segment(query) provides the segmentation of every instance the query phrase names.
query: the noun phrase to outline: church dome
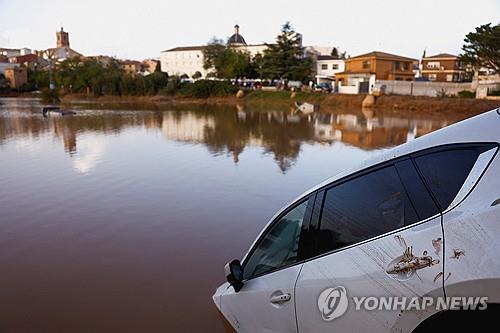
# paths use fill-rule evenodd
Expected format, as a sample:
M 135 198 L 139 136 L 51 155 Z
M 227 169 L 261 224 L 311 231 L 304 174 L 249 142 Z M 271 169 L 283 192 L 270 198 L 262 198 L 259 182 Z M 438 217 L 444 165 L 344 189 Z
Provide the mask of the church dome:
M 235 32 L 228 40 L 228 44 L 241 44 L 246 45 L 246 42 L 244 38 L 240 35 L 239 30 L 239 26 L 237 25 L 234 26 Z

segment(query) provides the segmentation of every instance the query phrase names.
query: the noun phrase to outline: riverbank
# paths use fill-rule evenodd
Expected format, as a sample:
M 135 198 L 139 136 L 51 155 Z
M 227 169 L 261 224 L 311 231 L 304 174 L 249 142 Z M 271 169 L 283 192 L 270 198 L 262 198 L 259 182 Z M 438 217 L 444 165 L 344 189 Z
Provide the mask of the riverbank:
M 311 92 L 297 92 L 293 98 L 289 91 L 249 91 L 241 99 L 234 96 L 226 97 L 212 97 L 204 99 L 173 96 L 131 96 L 121 97 L 115 96 L 89 97 L 82 95 L 65 95 L 62 99 L 62 103 L 72 103 L 81 101 L 111 104 L 133 104 L 159 106 L 192 105 L 244 105 L 257 108 L 261 107 L 284 108 L 288 109 L 294 105 L 295 101 L 316 104 L 322 109 L 332 109 L 336 108 L 349 109 L 359 109 L 366 95 L 328 94 Z M 481 113 L 495 108 L 500 107 L 500 101 L 468 98 L 445 98 L 414 96 L 384 95 L 375 98 L 373 109 L 389 111 L 396 113 L 457 113 L 471 115 Z

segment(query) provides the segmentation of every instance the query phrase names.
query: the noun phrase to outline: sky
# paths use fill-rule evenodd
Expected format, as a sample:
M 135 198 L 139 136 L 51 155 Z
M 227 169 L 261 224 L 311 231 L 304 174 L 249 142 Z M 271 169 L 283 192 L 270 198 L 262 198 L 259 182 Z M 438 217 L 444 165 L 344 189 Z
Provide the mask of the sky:
M 55 33 L 61 26 L 70 33 L 71 48 L 85 55 L 108 55 L 126 59 L 157 58 L 162 50 L 180 46 L 204 45 L 214 36 L 225 39 L 233 33 L 233 25 L 239 24 L 241 34 L 249 44 L 268 42 L 273 42 L 284 22 L 290 21 L 295 29 L 303 35 L 304 45 L 334 46 L 352 56 L 376 50 L 417 58 L 427 49 L 427 55 L 442 53 L 459 54 L 465 35 L 479 25 L 490 23 L 498 24 L 500 20 L 500 0 L 382 0 L 307 1 L 259 0 L 246 1 L 228 0 L 183 0 L 179 1 L 163 0 L 136 1 L 126 0 L 86 0 L 82 1 L 60 0 L 0 0 L 0 47 L 43 49 L 55 46 Z

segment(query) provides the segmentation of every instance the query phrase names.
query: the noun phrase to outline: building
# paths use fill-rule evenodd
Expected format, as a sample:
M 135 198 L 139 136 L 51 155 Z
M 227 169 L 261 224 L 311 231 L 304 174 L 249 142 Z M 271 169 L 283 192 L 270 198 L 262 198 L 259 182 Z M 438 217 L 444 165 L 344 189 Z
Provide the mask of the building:
M 27 48 L 13 49 L 15 48 L 0 48 L 0 55 L 6 56 L 7 57 L 11 57 L 18 56 L 27 55 L 32 53 L 31 49 Z
M 430 81 L 441 82 L 460 82 L 464 80 L 465 76 L 465 72 L 459 59 L 458 56 L 450 54 L 443 53 L 428 57 L 422 57 L 422 77 L 423 77 Z
M 416 59 L 401 56 L 378 51 L 374 51 L 369 53 L 349 58 L 345 60 L 345 72 L 337 74 L 337 78 L 349 84 L 357 80 L 368 80 L 373 74 L 377 80 L 389 80 L 414 81 L 413 63 L 417 61 Z
M 477 82 L 479 84 L 496 84 L 500 83 L 500 74 L 496 73 L 494 70 L 483 67 L 477 69 L 474 74 L 473 81 Z
M 56 32 L 56 47 L 47 49 L 46 50 L 36 51 L 36 54 L 40 57 L 47 60 L 62 61 L 70 58 L 77 57 L 82 57 L 83 55 L 74 50 L 70 48 L 69 33 L 64 31 L 62 26 L 60 30 Z
M 146 59 L 142 61 L 141 66 L 141 70 L 145 76 L 146 75 L 156 72 L 155 71 L 157 66 L 159 62 L 158 60 L 152 59 Z
M 87 59 L 94 60 L 101 65 L 106 67 L 107 66 L 111 64 L 112 62 L 116 60 L 116 59 L 110 56 L 100 55 L 96 55 L 98 56 L 86 56 L 85 58 Z
M 342 93 L 369 93 L 376 80 L 414 81 L 415 77 L 413 64 L 419 60 L 378 51 L 372 52 L 349 58 L 345 60 L 345 71 L 336 74 L 336 82 L 338 86 L 338 91 Z
M 124 60 L 119 62 L 123 71 L 127 74 L 134 76 L 139 73 L 141 72 L 141 66 L 142 66 L 141 62 L 133 60 Z
M 56 46 L 57 48 L 70 47 L 69 38 L 69 33 L 64 31 L 62 26 L 61 29 L 61 30 L 57 32 L 56 33 L 56 40 L 57 38 Z
M 184 46 L 170 49 L 161 52 L 160 57 L 161 70 L 168 73 L 169 77 L 176 75 L 180 76 L 185 74 L 191 77 L 198 73 L 203 77 L 206 77 L 211 71 L 203 68 L 204 63 L 203 50 L 206 46 Z M 248 52 L 252 58 L 258 54 L 262 54 L 267 48 L 266 44 L 247 44 L 245 39 L 240 33 L 240 27 L 235 24 L 233 35 L 227 40 L 227 45 L 239 51 Z
M 22 55 L 10 57 L 9 56 L 8 61 L 11 63 L 15 63 L 21 65 L 22 65 L 27 68 L 34 69 L 39 65 L 39 57 L 35 54 L 25 54 L 27 55 Z
M 25 68 L 15 67 L 11 68 L 9 68 L 5 69 L 5 77 L 9 83 L 10 88 L 15 89 L 17 89 L 28 82 L 27 71 Z
M 331 83 L 336 80 L 336 74 L 340 73 L 345 71 L 345 63 L 344 59 L 327 55 L 319 55 L 314 58 L 314 67 L 315 73 L 316 83 L 319 84 L 324 82 Z

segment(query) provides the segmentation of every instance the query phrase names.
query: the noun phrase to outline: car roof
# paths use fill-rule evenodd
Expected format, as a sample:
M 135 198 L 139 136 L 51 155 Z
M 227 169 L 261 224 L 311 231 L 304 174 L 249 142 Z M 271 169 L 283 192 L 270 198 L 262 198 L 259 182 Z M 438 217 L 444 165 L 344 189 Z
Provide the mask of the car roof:
M 498 108 L 448 126 L 388 150 L 368 159 L 354 167 L 341 172 L 329 178 L 305 192 L 279 210 L 269 221 L 259 234 L 249 249 L 252 249 L 254 245 L 272 221 L 290 206 L 317 190 L 335 181 L 360 171 L 385 162 L 408 154 L 437 146 L 456 143 L 491 142 L 500 142 L 500 108 Z M 245 259 L 249 252 L 242 258 Z

